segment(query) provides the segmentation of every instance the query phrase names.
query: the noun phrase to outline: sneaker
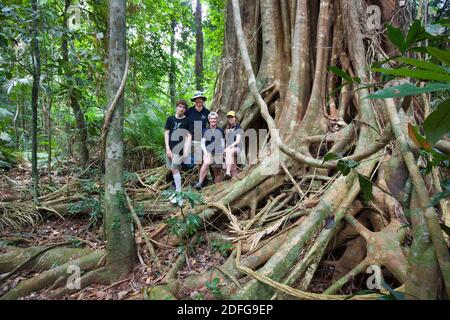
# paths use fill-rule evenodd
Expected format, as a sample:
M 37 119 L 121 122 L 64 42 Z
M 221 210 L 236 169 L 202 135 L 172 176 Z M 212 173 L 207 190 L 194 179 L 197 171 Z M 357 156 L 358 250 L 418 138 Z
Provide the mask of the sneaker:
M 199 182 L 194 186 L 195 191 L 196 190 L 201 190 L 203 186 L 203 184 Z
M 172 195 L 169 199 L 171 204 L 177 204 L 177 200 L 175 196 L 176 195 Z
M 183 199 L 179 199 L 178 201 L 178 205 L 179 207 L 183 207 L 184 201 Z

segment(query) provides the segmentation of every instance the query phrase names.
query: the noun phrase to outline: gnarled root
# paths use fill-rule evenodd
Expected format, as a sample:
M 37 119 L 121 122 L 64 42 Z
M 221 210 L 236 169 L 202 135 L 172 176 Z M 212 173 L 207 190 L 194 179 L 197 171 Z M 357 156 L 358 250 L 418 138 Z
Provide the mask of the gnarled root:
M 0 298 L 2 300 L 6 300 L 17 299 L 50 286 L 57 280 L 61 284 L 63 279 L 67 279 L 78 267 L 81 272 L 89 271 L 99 267 L 99 263 L 104 259 L 101 258 L 105 255 L 104 251 L 99 250 L 70 261 L 52 269 L 43 272 L 29 279 L 22 281 L 14 288 L 9 291 Z

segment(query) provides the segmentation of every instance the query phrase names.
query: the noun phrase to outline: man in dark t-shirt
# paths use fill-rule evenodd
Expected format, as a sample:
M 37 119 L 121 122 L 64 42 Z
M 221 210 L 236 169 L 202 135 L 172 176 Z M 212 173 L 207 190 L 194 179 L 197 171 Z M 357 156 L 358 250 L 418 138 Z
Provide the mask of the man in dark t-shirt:
M 195 163 L 201 164 L 202 155 L 202 151 L 200 145 L 201 140 L 203 131 L 208 125 L 208 116 L 210 112 L 205 106 L 205 102 L 207 99 L 202 93 L 198 91 L 191 99 L 192 103 L 193 101 L 195 105 L 187 110 L 186 115 L 193 123 L 193 129 L 191 132 L 193 143 Z
M 193 136 L 193 140 L 200 142 L 201 140 L 203 129 L 207 128 L 208 122 L 208 116 L 210 112 L 205 106 L 204 103 L 207 99 L 201 92 L 197 92 L 191 100 L 194 104 L 194 106 L 188 109 L 185 115 L 192 121 L 194 125 L 194 129 L 191 133 Z
M 180 168 L 184 159 L 190 154 L 190 146 L 192 137 L 191 133 L 193 129 L 192 121 L 184 115 L 187 109 L 187 102 L 184 100 L 178 100 L 176 104 L 176 114 L 173 116 L 169 116 L 166 121 L 164 135 L 165 139 L 166 159 L 166 164 L 169 169 L 171 169 L 175 184 L 176 191 L 181 192 L 181 179 Z M 171 197 L 171 203 L 176 204 L 177 202 L 176 197 Z M 181 198 L 178 204 L 180 207 L 184 204 Z

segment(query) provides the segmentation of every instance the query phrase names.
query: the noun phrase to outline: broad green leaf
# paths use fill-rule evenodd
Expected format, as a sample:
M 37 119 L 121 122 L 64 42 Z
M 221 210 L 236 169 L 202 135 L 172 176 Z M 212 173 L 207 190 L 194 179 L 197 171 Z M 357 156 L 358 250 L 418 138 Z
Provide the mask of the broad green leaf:
M 329 161 L 339 159 L 340 157 L 336 154 L 330 152 L 326 154 L 323 159 L 323 163 Z
M 423 87 L 418 87 L 410 83 L 406 83 L 401 85 L 390 87 L 376 92 L 366 97 L 372 99 L 383 99 L 388 98 L 401 97 L 415 95 L 419 94 L 445 90 L 450 90 L 450 84 L 442 83 L 430 83 Z
M 437 48 L 431 47 L 427 47 L 427 50 L 430 55 L 437 59 L 441 61 L 445 64 L 449 66 L 450 66 L 450 51 L 448 50 L 442 50 Z
M 332 66 L 328 68 L 328 70 L 334 73 L 340 77 L 346 80 L 351 83 L 353 82 L 353 78 L 352 80 L 351 76 L 341 69 L 335 66 Z
M 398 76 L 403 77 L 409 77 L 424 80 L 429 80 L 441 82 L 450 82 L 450 75 L 447 75 L 430 71 L 421 70 L 401 69 L 392 69 L 374 68 L 373 71 L 377 72 L 381 72 L 385 74 Z
M 390 287 L 387 283 L 383 281 L 382 285 L 389 291 L 389 295 L 387 296 L 383 296 L 386 298 L 381 298 L 381 300 L 405 300 L 405 294 L 401 292 L 396 291 Z
M 412 141 L 420 148 L 430 151 L 432 148 L 430 144 L 425 137 L 422 136 L 419 132 L 418 128 L 408 123 L 408 134 Z
M 355 168 L 357 167 L 359 163 L 355 161 L 351 160 L 339 160 L 337 165 L 337 169 L 345 176 L 346 176 L 350 173 L 351 169 Z
M 450 132 L 450 99 L 443 102 L 425 119 L 423 127 L 427 140 L 433 144 L 443 137 L 443 135 Z
M 403 57 L 399 59 L 400 61 L 408 64 L 418 68 L 427 70 L 440 73 L 448 74 L 449 72 L 445 69 L 433 63 L 432 63 L 425 61 L 409 58 L 405 58 Z
M 401 30 L 401 29 L 393 27 L 392 25 L 388 25 L 387 28 L 387 33 L 388 37 L 391 41 L 402 53 L 405 52 L 406 48 L 407 48 L 404 36 Z
M 418 36 L 420 34 L 424 31 L 424 29 L 421 24 L 420 20 L 415 20 L 412 24 L 408 32 L 406 40 L 406 47 L 408 48 L 413 44 L 415 43 Z
M 360 185 L 361 190 L 363 193 L 364 200 L 367 202 L 371 201 L 373 199 L 372 188 L 372 184 L 370 180 L 366 177 L 360 174 L 358 174 L 359 185 Z
M 425 47 L 414 47 L 409 50 L 409 51 L 413 52 L 417 52 L 425 54 L 427 53 L 427 48 Z

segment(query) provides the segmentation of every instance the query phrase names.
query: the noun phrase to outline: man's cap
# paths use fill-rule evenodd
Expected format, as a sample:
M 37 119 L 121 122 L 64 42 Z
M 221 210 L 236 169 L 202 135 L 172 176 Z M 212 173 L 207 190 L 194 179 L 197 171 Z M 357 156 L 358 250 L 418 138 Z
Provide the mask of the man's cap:
M 203 94 L 201 91 L 197 91 L 193 97 L 191 99 L 192 102 L 196 102 L 194 101 L 198 98 L 202 98 L 204 102 L 205 101 L 208 99 L 203 95 Z
M 235 117 L 236 116 L 235 111 L 230 111 L 227 113 L 227 117 Z

